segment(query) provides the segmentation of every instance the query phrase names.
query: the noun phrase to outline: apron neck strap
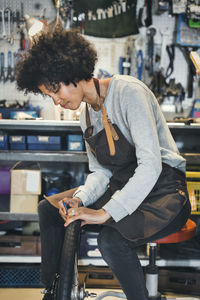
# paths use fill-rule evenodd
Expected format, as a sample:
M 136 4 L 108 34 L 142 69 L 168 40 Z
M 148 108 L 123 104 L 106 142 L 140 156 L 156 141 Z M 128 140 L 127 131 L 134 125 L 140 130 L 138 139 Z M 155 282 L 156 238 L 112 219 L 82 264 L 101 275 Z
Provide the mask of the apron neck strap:
M 119 138 L 111 122 L 108 117 L 104 104 L 100 96 L 100 93 L 99 80 L 95 78 L 93 78 L 93 81 L 98 95 L 100 100 L 100 105 L 102 112 L 102 119 L 105 130 L 109 148 L 110 154 L 112 156 L 116 155 L 115 154 L 115 148 L 114 139 L 116 140 L 120 139 Z M 86 123 L 87 127 L 91 126 L 91 122 L 89 114 L 88 105 L 86 102 Z

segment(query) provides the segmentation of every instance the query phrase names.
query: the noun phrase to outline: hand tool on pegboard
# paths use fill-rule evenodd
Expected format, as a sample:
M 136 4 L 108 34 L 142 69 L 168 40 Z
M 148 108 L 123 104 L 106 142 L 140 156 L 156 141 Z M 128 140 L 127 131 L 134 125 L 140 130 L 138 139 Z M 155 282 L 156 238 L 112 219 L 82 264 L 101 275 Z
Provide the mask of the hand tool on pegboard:
M 5 68 L 4 61 L 4 52 L 1 52 L 0 55 L 0 65 L 1 69 L 0 76 L 0 81 L 3 81 L 4 83 L 5 79 L 5 73 L 4 66 Z
M 200 75 L 200 58 L 199 54 L 195 51 L 191 51 L 190 53 L 190 57 L 195 67 L 196 71 L 197 74 Z
M 145 39 L 143 35 L 141 33 L 136 39 L 134 43 L 133 53 L 135 51 L 133 54 L 135 58 L 135 54 L 136 52 L 136 60 L 135 62 L 136 70 L 135 74 L 137 74 L 137 78 L 140 80 L 144 80 L 144 55 L 145 43 Z M 133 57 L 132 55 L 132 59 L 133 61 Z
M 149 26 L 147 29 L 146 33 L 147 37 L 147 58 L 145 67 L 148 71 L 149 75 L 153 75 L 154 71 L 154 37 L 156 34 L 156 28 L 153 26 Z
M 6 33 L 5 18 L 5 13 L 4 9 L 2 9 L 0 10 L 1 20 L 1 25 L 2 29 L 1 34 L 1 36 L 4 40 L 6 37 Z
M 162 39 L 161 50 L 161 56 L 160 65 L 160 69 L 163 73 L 164 74 L 165 65 L 166 49 L 167 45 L 169 41 L 169 38 L 171 34 L 171 32 L 167 26 L 165 29 L 160 31 Z
M 11 17 L 12 13 L 11 9 L 7 7 L 5 10 L 6 17 L 7 23 L 7 41 L 11 44 L 13 44 L 14 40 L 13 33 L 11 33 Z
M 191 49 L 188 47 L 183 47 L 179 45 L 176 45 L 181 51 L 183 54 L 188 65 L 188 71 L 187 88 L 187 96 L 188 98 L 192 98 L 193 94 L 193 87 L 194 77 L 196 74 L 196 70 L 194 65 L 193 64 L 192 60 L 190 58 L 190 52 L 192 51 L 196 51 L 197 49 L 196 47 L 192 47 Z
M 7 74 L 5 78 L 5 82 L 8 81 L 14 81 L 12 80 L 13 78 L 12 72 L 13 74 L 12 65 L 12 52 L 10 51 L 8 51 L 7 62 Z
M 140 8 L 138 16 L 138 26 L 140 27 L 144 26 L 148 27 L 152 25 L 152 0 L 145 0 L 144 2 L 144 6 L 141 8 Z
M 133 41 L 131 37 L 127 38 L 125 45 L 124 57 L 120 57 L 119 64 L 119 73 L 121 74 L 128 75 L 130 74 L 131 64 L 131 54 L 133 45 Z
M 172 45 L 168 45 L 166 46 L 166 50 L 168 54 L 169 59 L 169 63 L 165 73 L 165 78 L 167 79 L 172 74 L 174 70 L 174 66 L 175 52 L 175 46 L 173 43 Z

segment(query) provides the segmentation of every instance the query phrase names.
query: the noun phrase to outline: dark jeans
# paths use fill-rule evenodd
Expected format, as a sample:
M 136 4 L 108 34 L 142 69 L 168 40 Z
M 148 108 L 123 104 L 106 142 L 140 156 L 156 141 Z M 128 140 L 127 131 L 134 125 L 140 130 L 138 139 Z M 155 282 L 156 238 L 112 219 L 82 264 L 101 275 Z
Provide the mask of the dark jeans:
M 98 246 L 103 258 L 117 278 L 128 300 L 148 300 L 148 295 L 145 284 L 145 280 L 142 268 L 136 252 L 136 247 L 138 243 L 126 240 L 118 231 L 105 225 L 100 232 L 98 238 Z M 58 271 L 65 229 L 64 226 L 64 222 L 60 216 L 58 211 L 56 208 L 49 204 L 47 200 L 44 200 L 40 202 L 38 210 L 39 214 L 39 220 L 41 235 L 42 253 L 41 280 L 46 288 L 51 287 L 55 275 Z M 177 230 L 180 225 L 180 219 L 183 225 L 186 221 L 190 210 L 190 206 L 189 202 L 181 212 L 180 212 L 176 219 L 158 235 L 154 238 L 159 238 L 167 235 Z

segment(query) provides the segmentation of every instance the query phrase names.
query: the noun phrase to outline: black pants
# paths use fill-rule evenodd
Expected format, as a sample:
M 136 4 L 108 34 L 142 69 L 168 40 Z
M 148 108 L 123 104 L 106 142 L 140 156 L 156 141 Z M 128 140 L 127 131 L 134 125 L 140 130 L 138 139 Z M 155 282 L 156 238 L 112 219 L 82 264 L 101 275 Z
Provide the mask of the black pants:
M 146 289 L 144 276 L 142 268 L 136 252 L 136 247 L 140 244 L 135 242 L 126 240 L 117 230 L 104 226 L 100 232 L 98 238 L 98 246 L 103 258 L 116 276 L 128 300 L 148 300 L 148 294 Z M 64 222 L 60 216 L 56 208 L 49 204 L 47 200 L 44 200 L 40 202 L 38 210 L 39 214 L 39 220 L 41 236 L 42 252 L 41 279 L 46 288 L 51 287 L 55 275 L 58 271 L 65 230 L 64 226 Z M 190 204 L 188 202 L 173 222 L 161 232 L 154 237 L 156 239 L 167 235 L 174 232 L 180 228 L 180 224 L 184 225 L 188 217 L 190 210 Z

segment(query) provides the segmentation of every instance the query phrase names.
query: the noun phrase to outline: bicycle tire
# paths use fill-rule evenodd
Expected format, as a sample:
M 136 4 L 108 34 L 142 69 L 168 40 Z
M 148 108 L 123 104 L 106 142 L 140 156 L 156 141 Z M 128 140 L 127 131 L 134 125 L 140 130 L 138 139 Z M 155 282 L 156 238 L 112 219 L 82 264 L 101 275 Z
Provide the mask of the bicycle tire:
M 79 247 L 80 241 L 80 227 L 81 222 L 82 221 L 78 220 L 67 226 L 64 239 L 61 257 L 60 264 L 59 273 L 59 277 L 57 285 L 56 290 L 55 300 L 78 300 L 77 293 L 75 292 L 73 293 L 73 286 L 75 281 L 76 286 L 74 288 L 78 290 L 77 282 L 78 272 L 77 270 L 78 266 L 78 255 L 77 255 Z

